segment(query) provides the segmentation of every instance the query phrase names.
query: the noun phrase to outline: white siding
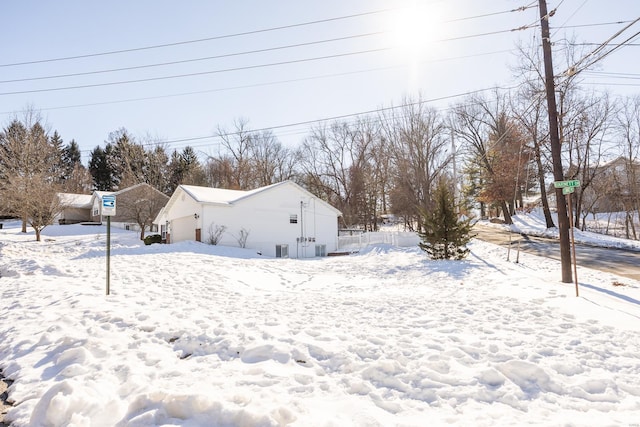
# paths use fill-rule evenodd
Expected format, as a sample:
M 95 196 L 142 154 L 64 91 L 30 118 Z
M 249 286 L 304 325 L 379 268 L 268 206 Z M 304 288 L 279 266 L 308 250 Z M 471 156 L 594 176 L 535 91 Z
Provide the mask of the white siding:
M 228 246 L 239 246 L 238 238 L 242 227 L 249 232 L 245 247 L 260 252 L 266 256 L 275 256 L 277 244 L 288 244 L 290 258 L 314 257 L 316 253 L 316 245 L 326 245 L 326 251 L 331 252 L 337 249 L 338 226 L 337 221 L 338 211 L 313 196 L 293 183 L 286 182 L 281 185 L 272 186 L 262 191 L 249 192 L 244 198 L 241 193 L 235 201 L 227 202 L 198 202 L 179 186 L 168 204 L 158 218 L 161 222 L 170 221 L 170 243 L 188 240 L 195 240 L 195 229 L 201 228 L 201 242 L 208 242 L 211 231 L 217 227 L 224 226 L 226 230 L 218 244 Z M 292 215 L 297 215 L 297 223 L 289 223 Z
M 205 206 L 202 217 L 203 221 L 202 240 L 208 241 L 209 224 L 213 223 L 217 226 L 226 226 L 226 231 L 219 245 L 238 246 L 237 237 L 243 227 L 249 231 L 246 247 L 254 249 L 267 256 L 275 256 L 276 244 L 289 244 L 289 257 L 296 258 L 315 257 L 315 244 L 324 244 L 329 252 L 337 250 L 337 217 L 335 211 L 293 186 L 283 185 L 252 196 L 237 202 L 232 206 Z M 297 224 L 290 223 L 290 215 L 297 215 Z M 299 237 L 307 238 L 302 242 L 297 241 Z M 309 241 L 312 237 L 315 241 Z
M 179 218 L 175 219 L 171 221 L 170 231 L 170 239 L 172 243 L 174 243 L 182 241 L 195 240 L 196 221 L 192 215 L 187 217 Z
M 174 203 L 163 212 L 166 219 L 170 224 L 169 228 L 170 242 L 175 243 L 182 241 L 195 240 L 195 230 L 200 227 L 201 222 L 201 218 L 197 219 L 193 216 L 196 214 L 201 215 L 201 206 L 182 190 L 176 190 Z

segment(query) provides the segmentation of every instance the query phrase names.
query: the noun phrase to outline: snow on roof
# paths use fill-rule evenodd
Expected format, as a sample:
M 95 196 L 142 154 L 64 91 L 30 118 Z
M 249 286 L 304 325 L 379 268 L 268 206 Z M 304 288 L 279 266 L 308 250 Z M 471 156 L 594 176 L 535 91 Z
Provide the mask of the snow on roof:
M 95 190 L 93 194 L 94 194 L 101 199 L 103 196 L 108 195 L 112 195 L 116 193 L 112 191 L 101 191 Z
M 62 204 L 74 208 L 91 208 L 92 195 L 79 194 L 67 193 L 59 193 L 59 198 Z
M 279 183 L 247 191 L 223 189 L 188 185 L 179 186 L 198 202 L 206 203 L 231 204 L 239 200 L 267 189 L 281 184 L 283 183 Z

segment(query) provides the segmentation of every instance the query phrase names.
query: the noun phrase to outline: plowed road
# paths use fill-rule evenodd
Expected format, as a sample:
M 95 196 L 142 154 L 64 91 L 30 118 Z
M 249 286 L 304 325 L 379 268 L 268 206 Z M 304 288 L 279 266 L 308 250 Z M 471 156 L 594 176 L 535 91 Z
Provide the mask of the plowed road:
M 577 244 L 576 249 L 577 265 L 612 273 L 640 281 L 640 251 L 606 248 Z M 511 246 L 510 260 L 516 260 L 518 245 L 521 252 L 520 257 L 527 253 L 560 260 L 560 249 L 558 240 L 511 233 L 502 229 L 475 224 L 474 231 L 478 239 L 506 247 Z

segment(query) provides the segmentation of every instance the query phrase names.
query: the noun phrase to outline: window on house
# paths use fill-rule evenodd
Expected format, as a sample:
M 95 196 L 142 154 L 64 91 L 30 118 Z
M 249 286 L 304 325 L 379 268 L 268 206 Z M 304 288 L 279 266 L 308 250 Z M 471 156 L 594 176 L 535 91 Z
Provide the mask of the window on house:
M 297 224 L 298 222 L 298 218 L 297 214 L 291 214 L 290 217 L 290 221 L 289 219 L 290 224 Z
M 315 256 L 318 257 L 325 257 L 326 255 L 326 245 L 324 244 L 318 244 L 320 245 L 315 245 Z

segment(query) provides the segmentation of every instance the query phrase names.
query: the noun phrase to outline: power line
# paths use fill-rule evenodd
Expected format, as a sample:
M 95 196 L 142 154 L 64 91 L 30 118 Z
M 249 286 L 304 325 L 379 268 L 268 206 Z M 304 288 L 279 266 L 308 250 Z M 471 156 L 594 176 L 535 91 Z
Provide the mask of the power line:
M 612 47 L 609 51 L 599 55 L 609 44 L 613 40 L 618 37 L 636 23 L 640 21 L 640 17 L 632 21 L 626 26 L 615 33 L 592 51 L 580 59 L 562 74 L 570 76 L 577 74 L 601 60 L 616 50 L 624 46 L 629 42 L 638 36 L 640 32 L 635 33 L 635 34 L 616 46 Z M 590 61 L 583 65 L 588 59 L 592 59 Z
M 583 73 L 587 76 L 602 78 L 606 78 L 629 79 L 640 79 L 640 73 L 628 73 L 606 72 L 590 71 L 586 71 Z
M 273 27 L 236 33 L 209 37 L 205 38 L 182 41 L 132 48 L 80 55 L 46 59 L 4 64 L 0 64 L 0 67 L 8 67 L 61 61 L 125 53 L 169 47 L 203 42 L 257 34 L 305 26 L 318 24 L 376 14 L 387 12 L 394 9 L 382 9 L 380 10 L 361 13 L 305 22 L 301 23 Z
M 0 96 L 9 95 L 67 90 L 109 86 L 127 84 L 173 79 L 207 75 L 236 71 L 285 65 L 330 59 L 365 54 L 389 50 L 392 48 L 381 48 L 330 55 L 294 60 L 263 64 L 222 69 L 199 72 L 139 79 L 101 83 L 61 87 L 8 92 L 1 92 Z
M 501 88 L 499 87 L 492 87 L 467 92 L 419 101 L 411 103 L 407 103 L 396 106 L 378 108 L 374 110 L 370 110 L 328 117 L 273 126 L 248 130 L 248 132 L 263 132 L 294 127 L 299 126 L 316 124 L 349 118 L 369 115 L 379 113 L 385 111 L 391 111 L 401 109 L 407 107 L 414 106 L 466 96 L 497 89 L 507 90 L 514 89 L 514 87 Z M 155 142 L 144 143 L 143 146 L 159 146 L 159 145 L 189 142 L 233 136 L 238 134 L 238 132 L 228 132 L 221 134 L 192 137 L 187 137 Z M 188 145 L 194 148 L 199 147 L 203 145 Z M 93 150 L 82 150 L 82 152 L 88 152 Z
M 0 81 L 0 84 L 42 80 L 83 76 L 150 68 L 162 66 L 173 65 L 239 56 L 287 49 L 314 45 L 367 37 L 378 35 L 386 34 L 386 31 L 379 31 L 367 33 L 334 38 L 267 48 L 204 57 L 150 64 L 83 72 L 23 78 Z M 490 32 L 449 38 L 437 40 L 434 42 L 446 42 L 499 34 L 528 29 L 532 25 L 528 25 L 508 30 L 502 30 Z M 523 6 L 521 8 L 500 12 L 457 19 L 444 22 L 453 22 L 507 13 L 511 13 L 515 11 L 525 10 L 531 6 Z
M 139 69 L 196 62 L 217 59 L 260 53 L 313 45 L 366 37 L 384 34 L 382 31 L 322 40 L 261 49 L 239 52 L 183 60 L 158 63 L 118 68 L 85 72 L 35 77 L 0 81 L 0 83 L 9 83 L 50 79 L 82 76 Z
M 393 66 L 372 68 L 347 72 L 319 75 L 299 78 L 245 85 L 227 87 L 187 92 L 163 95 L 98 102 L 63 106 L 58 106 L 39 108 L 42 111 L 77 108 L 142 101 L 154 100 L 168 98 L 219 92 L 242 89 L 291 83 L 321 79 L 352 75 L 371 72 L 405 68 L 406 64 Z M 421 61 L 420 64 L 450 61 L 512 52 L 514 50 L 500 50 L 475 54 L 437 59 L 425 61 Z M 15 114 L 15 111 L 0 112 L 0 115 Z
M 278 66 L 337 58 L 370 53 L 392 50 L 394 48 L 388 47 L 373 49 L 360 51 L 329 55 L 317 57 L 263 64 L 199 72 L 147 78 L 81 85 L 53 88 L 35 89 L 19 91 L 4 92 L 0 92 L 0 96 L 33 93 L 79 89 L 137 83 L 198 76 L 228 72 L 260 68 Z M 508 33 L 525 30 L 536 26 L 531 24 L 511 29 L 494 31 L 490 32 L 449 38 L 437 40 L 437 42 L 443 42 L 460 40 Z
M 635 21 L 627 20 L 625 21 L 614 21 L 601 23 L 579 24 L 568 26 L 564 25 L 560 27 L 556 27 L 552 28 L 555 30 L 562 29 L 583 28 L 586 28 L 602 26 L 618 25 L 631 23 Z
M 177 46 L 216 40 L 238 37 L 282 30 L 354 18 L 390 12 L 399 8 L 388 8 L 372 11 L 330 18 L 280 26 L 223 35 L 214 36 L 205 38 L 195 39 L 162 44 L 116 50 L 63 57 L 28 61 L 4 64 L 0 64 L 0 67 L 8 67 L 64 61 L 78 59 L 126 53 Z M 509 13 L 524 11 L 532 7 L 535 2 L 528 5 L 509 10 L 489 13 L 444 21 L 443 23 L 450 23 L 482 18 Z

